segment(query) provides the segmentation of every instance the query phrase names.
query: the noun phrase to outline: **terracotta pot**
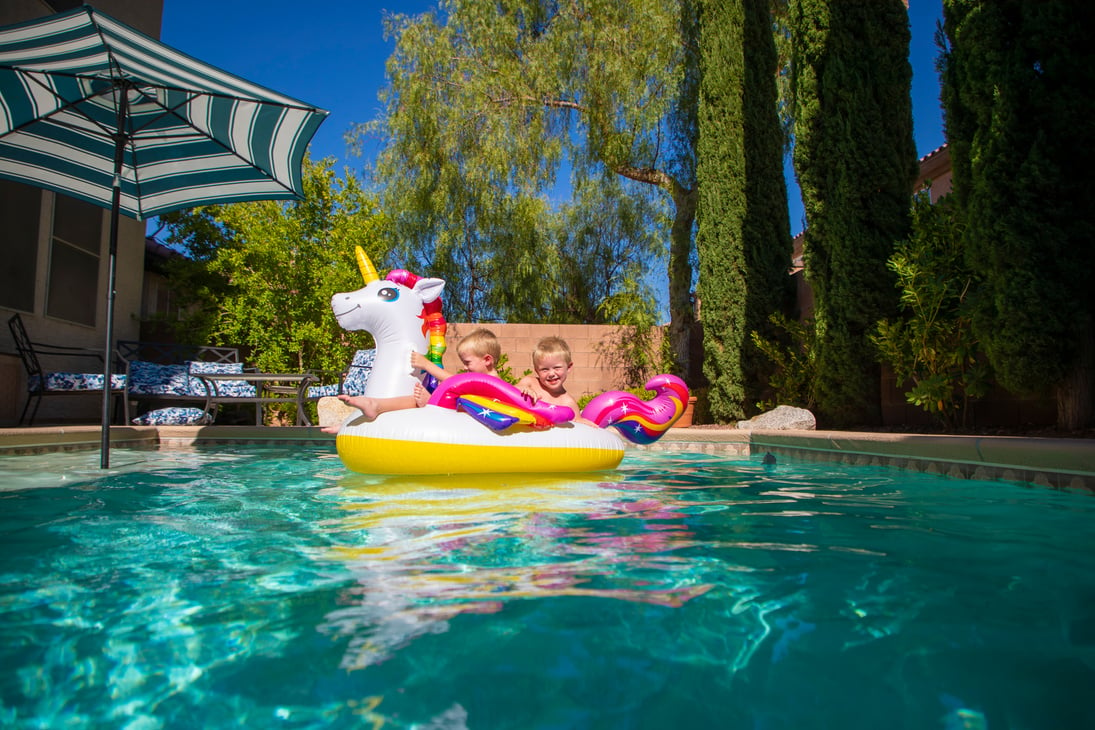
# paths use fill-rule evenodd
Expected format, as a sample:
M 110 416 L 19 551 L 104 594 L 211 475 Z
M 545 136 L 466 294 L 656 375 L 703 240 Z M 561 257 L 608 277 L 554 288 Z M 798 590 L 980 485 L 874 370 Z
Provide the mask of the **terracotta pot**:
M 696 396 L 689 396 L 689 398 L 684 411 L 679 419 L 673 424 L 672 428 L 686 428 L 691 426 L 693 422 L 693 417 L 694 405 L 696 400 Z

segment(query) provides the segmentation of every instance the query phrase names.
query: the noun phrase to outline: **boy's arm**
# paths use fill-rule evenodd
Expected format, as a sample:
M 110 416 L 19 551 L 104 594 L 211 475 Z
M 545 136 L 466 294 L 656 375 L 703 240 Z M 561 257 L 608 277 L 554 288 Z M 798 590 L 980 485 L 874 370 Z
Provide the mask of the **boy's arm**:
M 441 368 L 417 351 L 413 351 L 411 357 L 411 362 L 412 368 L 423 370 L 440 382 L 450 377 L 454 374 Z
M 546 395 L 539 386 L 539 382 L 533 375 L 526 375 L 517 382 L 516 386 L 528 400 L 534 403 L 540 400 Z
M 575 423 L 581 423 L 596 427 L 595 423 L 580 416 L 581 411 L 576 399 L 572 396 L 566 393 L 560 400 L 559 404 L 569 407 L 573 410 L 575 417 L 571 420 Z

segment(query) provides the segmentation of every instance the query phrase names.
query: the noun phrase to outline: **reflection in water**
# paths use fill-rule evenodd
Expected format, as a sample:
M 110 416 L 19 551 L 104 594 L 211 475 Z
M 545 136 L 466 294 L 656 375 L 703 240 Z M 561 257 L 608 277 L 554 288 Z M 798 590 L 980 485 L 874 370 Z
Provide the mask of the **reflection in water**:
M 489 487 L 482 476 L 378 478 L 352 474 L 342 482 L 345 516 L 335 526 L 340 543 L 329 556 L 349 569 L 357 583 L 342 596 L 347 607 L 329 613 L 322 631 L 351 639 L 342 667 L 361 668 L 383 661 L 418 636 L 447 631 L 447 621 L 458 614 L 499 612 L 511 600 L 568 596 L 603 597 L 676 608 L 713 588 L 710 583 L 696 582 L 692 561 L 675 557 L 672 552 L 695 545 L 685 514 L 675 503 L 648 494 L 630 495 L 602 475 L 492 475 Z

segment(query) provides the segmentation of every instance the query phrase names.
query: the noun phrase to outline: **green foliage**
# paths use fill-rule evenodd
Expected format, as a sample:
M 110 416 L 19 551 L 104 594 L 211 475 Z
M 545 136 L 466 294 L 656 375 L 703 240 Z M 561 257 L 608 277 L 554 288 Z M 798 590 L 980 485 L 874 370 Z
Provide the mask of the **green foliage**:
M 169 227 L 169 242 L 184 249 L 189 257 L 172 262 L 168 275 L 171 285 L 191 314 L 179 325 L 184 341 L 242 346 L 249 354 L 249 363 L 270 372 L 339 371 L 345 368 L 354 350 L 366 346 L 368 335 L 341 331 L 332 314 L 329 301 L 334 293 L 362 287 L 353 252 L 357 244 L 379 259 L 385 252 L 381 236 L 384 221 L 352 175 L 336 179 L 330 159 L 314 163 L 304 160 L 304 200 L 290 202 L 265 201 L 206 207 L 169 214 L 163 218 Z
M 387 29 L 397 45 L 387 67 L 390 84 L 383 94 L 384 117 L 351 133 L 358 142 L 374 131 L 385 138 L 375 171 L 400 247 L 396 255 L 447 281 L 450 318 L 478 321 L 576 316 L 555 310 L 562 300 L 551 295 L 581 277 L 592 281 L 599 272 L 593 267 L 597 257 L 555 249 L 554 242 L 589 245 L 590 236 L 558 237 L 572 210 L 553 222 L 545 199 L 565 161 L 578 184 L 605 179 L 604 172 L 658 188 L 675 209 L 671 237 L 670 309 L 675 322 L 692 316 L 687 300 L 691 282 L 692 168 L 689 105 L 679 102 L 688 95 L 689 59 L 680 3 L 649 0 L 590 0 L 561 4 L 530 0 L 445 0 L 437 13 L 390 16 Z M 621 310 L 619 301 L 603 306 L 604 296 L 595 306 L 602 315 Z M 648 206 L 643 211 L 647 230 L 658 230 Z M 600 211 L 603 226 L 610 211 L 625 214 L 620 204 Z M 654 256 L 648 253 L 640 264 L 649 271 Z M 635 194 L 618 186 L 614 196 Z M 628 276 L 623 280 L 634 286 L 641 280 Z
M 793 296 L 792 282 L 787 272 L 792 252 L 782 162 L 783 139 L 777 114 L 775 75 L 777 63 L 768 0 L 736 0 L 732 2 L 703 1 L 701 5 L 701 73 L 697 173 L 699 193 L 697 247 L 700 265 L 698 293 L 701 301 L 704 338 L 704 373 L 708 381 L 708 404 L 712 418 L 723 423 L 746 418 L 746 404 L 758 400 L 769 378 L 768 363 L 747 333 L 767 330 L 771 315 L 789 310 Z
M 988 388 L 989 370 L 981 357 L 965 304 L 974 278 L 964 265 L 961 241 L 963 227 L 957 220 L 952 199 L 944 198 L 934 207 L 924 196 L 919 196 L 913 206 L 913 231 L 911 237 L 897 245 L 888 265 L 897 277 L 903 317 L 883 320 L 872 338 L 881 359 L 891 365 L 900 383 L 911 382 L 912 388 L 906 393 L 907 401 L 930 413 L 946 426 L 964 425 L 970 399 L 983 396 Z
M 555 219 L 554 237 L 559 258 L 559 280 L 554 290 L 548 321 L 564 323 L 609 323 L 629 325 L 642 325 L 652 322 L 656 315 L 654 294 L 650 287 L 648 273 L 650 262 L 664 253 L 664 242 L 658 235 L 666 230 L 664 202 L 632 183 L 630 193 L 626 193 L 619 177 L 605 176 L 599 180 L 584 180 L 575 187 L 575 203 L 562 207 Z
M 974 297 L 974 328 L 1002 385 L 1017 393 L 1057 390 L 1059 426 L 1080 428 L 1094 416 L 1090 393 L 1095 385 L 1095 267 L 1090 254 L 1095 236 L 1095 186 L 1090 185 L 1095 156 L 1091 143 L 1095 127 L 1095 49 L 1092 45 L 1089 5 L 1068 0 L 944 1 L 944 52 L 940 64 L 955 195 L 967 225 L 964 239 L 966 259 L 981 281 Z
M 509 357 L 507 353 L 502 354 L 495 366 L 498 375 L 505 381 L 514 385 L 519 381 L 522 376 L 515 376 L 509 363 Z
M 642 387 L 628 387 L 623 391 L 635 396 L 640 400 L 647 401 L 651 400 L 657 395 L 655 391 L 648 390 Z M 579 397 L 577 400 L 579 412 L 585 408 L 591 400 L 601 394 L 587 393 Z
M 756 403 L 759 411 L 771 410 L 779 405 L 790 405 L 813 410 L 817 401 L 815 388 L 817 381 L 816 337 L 814 322 L 793 320 L 778 312 L 770 317 L 769 336 L 756 331 L 751 332 L 751 339 L 756 348 L 774 364 L 769 382 L 773 397 Z
M 642 390 L 646 382 L 655 375 L 671 372 L 673 365 L 673 355 L 671 345 L 663 329 L 653 325 L 653 318 L 620 329 L 615 334 L 599 345 L 598 350 L 601 359 L 612 368 L 622 373 L 625 388 Z
M 892 272 L 885 266 L 894 242 L 909 236 L 909 196 L 918 166 L 912 133 L 911 74 L 908 58 L 910 36 L 907 9 L 900 0 L 869 2 L 829 2 L 825 0 L 790 0 L 788 22 L 792 38 L 792 83 L 794 95 L 795 139 L 793 158 L 802 193 L 807 223 L 804 248 L 805 273 L 814 290 L 818 374 L 817 393 L 819 417 L 836 427 L 880 422 L 880 368 L 864 362 L 863 354 L 870 351 L 869 337 L 879 320 L 894 315 L 897 305 Z

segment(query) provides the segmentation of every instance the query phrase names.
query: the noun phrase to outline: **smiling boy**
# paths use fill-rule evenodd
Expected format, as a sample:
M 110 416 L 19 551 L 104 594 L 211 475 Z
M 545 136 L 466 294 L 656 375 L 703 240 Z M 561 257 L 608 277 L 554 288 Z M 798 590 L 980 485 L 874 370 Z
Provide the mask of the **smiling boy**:
M 533 353 L 534 373 L 522 378 L 517 384 L 518 389 L 533 403 L 540 401 L 571 408 L 575 414 L 575 421 L 594 425 L 578 416 L 580 410 L 576 400 L 565 390 L 565 382 L 573 366 L 571 353 L 568 345 L 561 337 L 552 336 L 541 339 Z

